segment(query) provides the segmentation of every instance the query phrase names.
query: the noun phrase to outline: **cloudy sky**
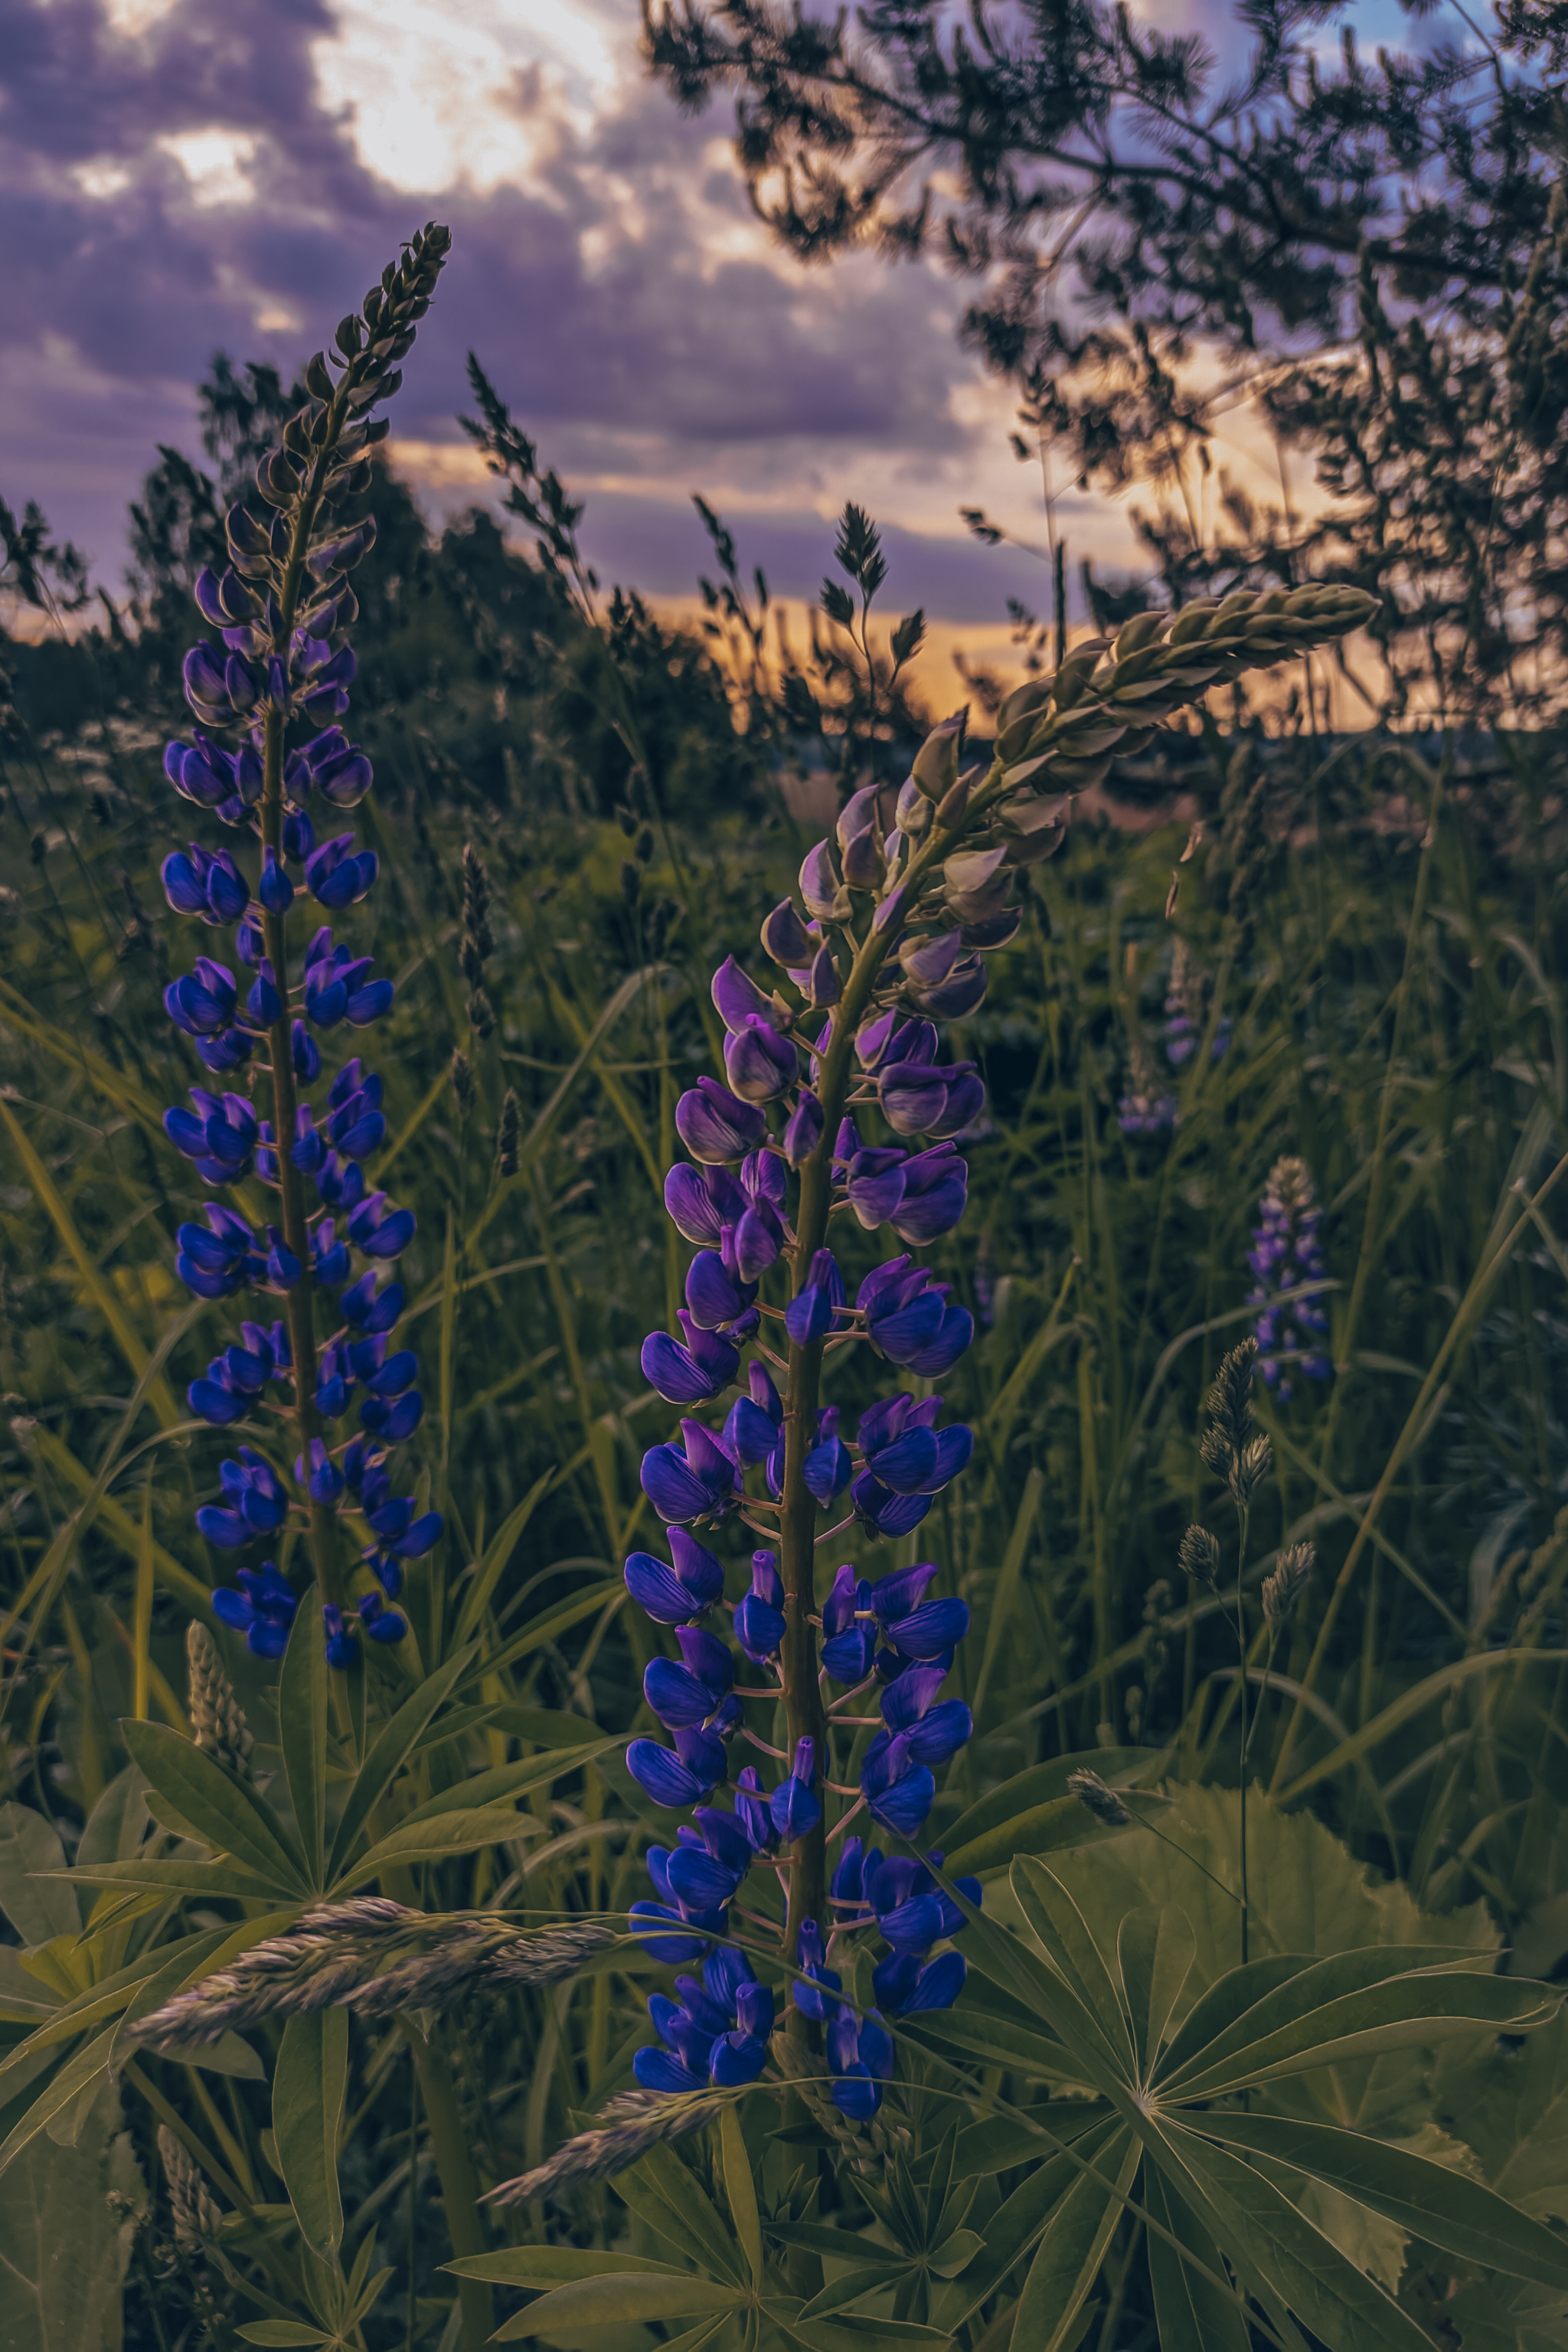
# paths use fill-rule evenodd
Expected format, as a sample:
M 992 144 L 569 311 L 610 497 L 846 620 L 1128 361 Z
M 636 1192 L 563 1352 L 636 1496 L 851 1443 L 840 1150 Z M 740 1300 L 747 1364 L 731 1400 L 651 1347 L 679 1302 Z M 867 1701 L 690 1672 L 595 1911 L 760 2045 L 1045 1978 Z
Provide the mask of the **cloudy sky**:
M 856 260 L 807 274 L 773 248 L 751 215 L 729 153 L 727 108 L 688 119 L 640 75 L 635 0 L 0 0 L 0 187 L 7 257 L 0 332 L 0 492 L 16 507 L 34 497 L 115 588 L 123 567 L 123 509 L 158 441 L 197 451 L 191 390 L 216 348 L 292 369 L 362 292 L 411 227 L 434 215 L 453 225 L 455 253 L 395 408 L 396 453 L 436 513 L 485 494 L 454 423 L 469 345 L 549 458 L 589 500 L 589 541 L 608 572 L 659 595 L 688 590 L 704 553 L 689 494 L 701 488 L 784 593 L 811 593 L 831 546 L 830 517 L 854 496 L 890 525 L 890 599 L 963 624 L 999 620 L 1009 593 L 1041 600 L 1040 570 L 1021 553 L 990 554 L 963 535 L 958 506 L 982 503 L 1025 536 L 1040 535 L 1038 480 L 1006 448 L 1011 401 L 955 344 L 961 289 L 933 270 Z M 1132 557 L 1124 517 L 1068 491 L 1060 509 L 1074 547 L 1114 570 Z M 1152 0 L 1143 11 L 1163 24 L 1224 25 L 1225 0 Z M 1402 35 L 1395 0 L 1359 0 L 1351 13 L 1364 41 Z

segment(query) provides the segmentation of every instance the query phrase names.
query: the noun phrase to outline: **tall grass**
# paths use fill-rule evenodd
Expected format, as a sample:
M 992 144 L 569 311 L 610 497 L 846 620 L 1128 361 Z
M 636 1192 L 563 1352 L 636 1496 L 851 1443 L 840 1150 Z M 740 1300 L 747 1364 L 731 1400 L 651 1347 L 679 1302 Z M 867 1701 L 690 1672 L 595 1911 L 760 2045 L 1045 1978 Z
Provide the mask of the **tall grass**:
M 1253 1610 L 1251 1777 L 1316 1812 L 1434 1911 L 1484 1898 L 1542 1973 L 1568 1948 L 1560 1699 L 1568 1318 L 1559 1179 L 1568 1142 L 1559 885 L 1544 745 L 1513 745 L 1514 773 L 1472 793 L 1445 751 L 1372 739 L 1270 758 L 1268 853 L 1240 873 L 1235 825 L 1214 822 L 1225 776 L 1200 772 L 1210 835 L 1184 866 L 1184 824 L 1133 835 L 1081 822 L 1057 860 L 1030 873 L 1027 919 L 962 1040 L 990 1086 L 989 1131 L 973 1145 L 970 1238 L 943 1268 L 985 1328 L 949 1392 L 977 1434 L 977 1468 L 887 1560 L 946 1558 L 976 1622 L 962 1658 L 977 1737 L 951 1767 L 931 1827 L 941 1833 L 1019 1774 L 1059 1797 L 1052 1759 L 1095 1748 L 1154 1749 L 1185 1780 L 1237 1781 L 1242 1714 L 1235 1638 L 1220 1601 L 1177 1573 L 1179 1537 L 1215 1500 L 1194 1446 L 1205 1382 L 1248 1323 L 1247 1242 L 1271 1162 L 1300 1152 L 1323 1202 L 1333 1378 L 1263 1406 L 1275 1468 L 1254 1509 L 1249 1591 L 1293 1540 L 1317 1545 L 1320 1577 L 1273 1652 Z M 421 1218 L 405 1266 L 431 1391 L 419 1480 L 450 1529 L 410 1609 L 427 1668 L 447 1626 L 495 1629 L 498 1661 L 432 1769 L 447 1777 L 637 1723 L 648 1629 L 621 1603 L 620 1559 L 649 1527 L 637 1465 L 662 1425 L 637 1367 L 638 1344 L 676 1303 L 679 1267 L 651 1234 L 677 1095 L 710 1055 L 714 1019 L 700 976 L 749 945 L 808 843 L 783 816 L 724 815 L 639 838 L 530 797 L 471 806 L 412 755 L 367 824 L 385 867 L 374 952 L 399 984 L 385 1066 L 391 1142 L 379 1170 Z M 224 1575 L 192 1528 L 223 1448 L 180 1402 L 212 1348 L 210 1310 L 181 1304 L 171 1268 L 184 1187 L 159 1118 L 193 1078 L 159 1003 L 176 948 L 156 877 L 176 816 L 148 747 L 118 740 L 94 762 L 6 739 L 0 1161 L 5 1796 L 55 1822 L 65 1853 L 126 1760 L 123 1717 L 185 1724 L 184 1626 Z M 498 2179 L 530 2168 L 627 2074 L 646 2021 L 630 1974 L 516 1994 L 470 2021 L 457 2096 L 479 2171 Z M 534 1791 L 538 1834 L 424 1870 L 433 1907 L 506 1899 L 546 1913 L 625 1907 L 654 1818 L 611 1754 Z M 420 2341 L 445 2308 L 416 2081 L 390 2032 L 352 2082 L 345 2257 L 377 2240 L 407 2286 L 394 2340 Z M 237 2209 L 276 2203 L 264 2105 L 247 2081 L 142 2056 L 139 2078 Z M 1178 932 L 1209 981 L 1200 1050 L 1161 1080 L 1178 1104 L 1168 1131 L 1124 1135 L 1116 1113 L 1132 1069 L 1163 1066 L 1164 1000 Z M 462 846 L 475 843 L 494 886 L 493 1034 L 471 1033 L 458 961 Z M 270 1673 L 238 1653 L 235 1679 L 265 1746 Z M 579 2235 L 606 2226 L 602 2189 L 534 2225 Z M 148 2275 L 136 2308 L 147 2342 L 176 2340 Z M 510 1090 L 521 1132 L 515 1173 L 499 1174 L 495 1144 Z M 466 1115 L 448 1072 L 460 1047 L 476 1081 Z

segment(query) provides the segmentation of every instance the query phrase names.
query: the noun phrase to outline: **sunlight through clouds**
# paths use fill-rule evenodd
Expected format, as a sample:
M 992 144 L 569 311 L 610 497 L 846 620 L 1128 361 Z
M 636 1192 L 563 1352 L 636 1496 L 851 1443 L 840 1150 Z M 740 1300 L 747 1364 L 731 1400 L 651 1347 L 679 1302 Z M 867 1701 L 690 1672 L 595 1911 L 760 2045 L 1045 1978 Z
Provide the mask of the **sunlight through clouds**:
M 462 184 L 482 195 L 505 184 L 542 194 L 542 179 L 563 127 L 584 137 L 626 70 L 630 23 L 616 28 L 566 0 L 473 0 L 460 14 L 422 0 L 339 0 L 336 32 L 313 43 L 311 55 L 321 99 L 328 107 L 346 111 L 359 161 L 381 180 L 407 192 L 437 192 Z

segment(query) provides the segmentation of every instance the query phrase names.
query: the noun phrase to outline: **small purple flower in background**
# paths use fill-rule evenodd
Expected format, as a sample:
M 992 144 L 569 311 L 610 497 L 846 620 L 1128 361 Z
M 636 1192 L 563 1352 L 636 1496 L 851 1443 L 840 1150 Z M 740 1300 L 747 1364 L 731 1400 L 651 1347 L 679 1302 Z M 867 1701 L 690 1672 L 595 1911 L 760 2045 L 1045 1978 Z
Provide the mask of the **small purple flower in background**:
M 1165 1003 L 1167 1021 L 1164 1042 L 1165 1057 L 1172 1068 L 1183 1068 L 1196 1050 L 1207 1023 L 1211 977 L 1198 962 L 1185 941 L 1178 938 L 1173 950 L 1171 975 Z M 1227 1018 L 1220 1017 L 1211 1046 L 1211 1059 L 1218 1061 L 1229 1046 L 1232 1028 Z
M 1134 1031 L 1131 1039 L 1128 1085 L 1118 1104 L 1118 1124 L 1124 1137 L 1151 1136 L 1169 1132 L 1177 1122 L 1178 1098 L 1165 1088 L 1142 1034 Z
M 1321 1345 L 1329 1321 L 1319 1297 L 1281 1302 L 1281 1294 L 1323 1277 L 1325 1267 L 1318 1231 L 1321 1217 L 1310 1172 L 1300 1158 L 1287 1155 L 1276 1160 L 1267 1182 L 1247 1263 L 1256 1280 L 1247 1303 L 1261 1309 L 1253 1328 L 1259 1349 L 1258 1369 L 1283 1402 L 1289 1398 L 1294 1372 L 1319 1382 L 1331 1379 L 1332 1366 Z

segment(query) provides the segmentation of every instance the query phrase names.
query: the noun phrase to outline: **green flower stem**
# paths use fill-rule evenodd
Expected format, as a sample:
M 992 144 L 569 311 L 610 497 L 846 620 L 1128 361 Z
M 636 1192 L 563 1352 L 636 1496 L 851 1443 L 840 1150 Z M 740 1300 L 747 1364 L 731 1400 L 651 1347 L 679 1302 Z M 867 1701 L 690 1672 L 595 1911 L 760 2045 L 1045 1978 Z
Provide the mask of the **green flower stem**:
M 454 2255 L 459 2258 L 484 2253 L 487 2242 L 479 2208 L 479 2186 L 453 2078 L 445 2058 L 433 2041 L 426 2041 L 408 2017 L 399 2016 L 398 2024 L 412 2052 L 429 2132 Z M 464 2352 L 481 2352 L 494 2330 L 493 2298 L 489 2283 L 465 2277 L 457 2283 Z
M 283 1010 L 268 1032 L 274 1130 L 281 1202 L 281 1227 L 286 1245 L 301 1265 L 300 1276 L 287 1294 L 286 1318 L 293 1363 L 296 1420 L 303 1454 L 322 1430 L 313 1400 L 318 1380 L 310 1255 L 301 1176 L 289 1157 L 297 1110 L 289 990 L 286 918 L 262 910 L 260 926 Z M 349 412 L 348 392 L 357 371 L 350 366 L 328 410 L 307 481 L 295 505 L 289 555 L 279 599 L 280 624 L 273 644 L 286 663 L 297 617 L 306 560 L 331 466 Z M 282 865 L 284 715 L 269 704 L 263 730 L 263 787 L 259 812 L 262 845 Z M 342 1605 L 347 1591 L 339 1576 L 334 1516 L 329 1506 L 310 1504 L 310 1549 L 321 1600 Z
M 1241 1738 L 1239 1782 L 1239 1846 L 1241 1964 L 1247 1966 L 1249 1955 L 1249 1909 L 1247 1818 L 1247 1771 L 1249 1743 L 1247 1650 L 1244 1602 L 1244 1581 L 1250 1516 L 1248 1505 L 1237 1504 L 1239 1524 L 1237 1580 L 1236 1598 L 1236 1626 L 1238 1649 L 1238 1684 Z

